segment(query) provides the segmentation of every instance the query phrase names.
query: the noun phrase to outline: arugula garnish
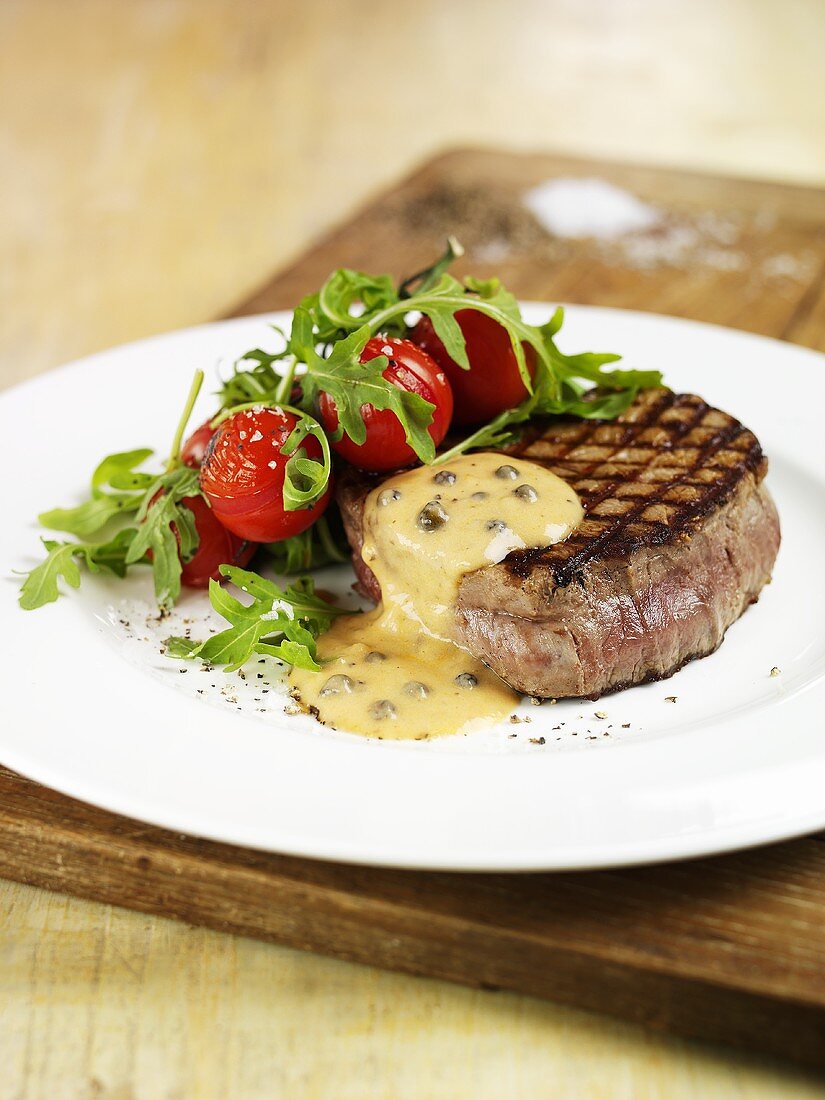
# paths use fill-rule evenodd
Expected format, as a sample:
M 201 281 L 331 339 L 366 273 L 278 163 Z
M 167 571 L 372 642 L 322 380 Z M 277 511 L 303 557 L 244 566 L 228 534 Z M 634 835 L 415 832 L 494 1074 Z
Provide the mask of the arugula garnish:
M 184 499 L 200 495 L 198 470 L 180 466 L 156 478 L 146 492 L 136 518 L 139 525 L 134 534 L 126 559 L 127 564 L 135 564 L 150 555 L 156 600 L 161 608 L 167 608 L 175 603 L 180 593 L 182 564 L 191 560 L 198 548 L 199 538 L 192 511 L 183 503 Z
M 380 355 L 364 363 L 360 363 L 360 355 L 368 341 L 375 333 L 369 324 L 362 325 L 334 344 L 328 357 L 324 358 L 316 352 L 312 319 L 308 311 L 300 307 L 295 312 L 290 340 L 290 349 L 306 366 L 306 372 L 301 376 L 302 408 L 313 409 L 320 393 L 325 392 L 335 401 L 340 426 L 332 439 L 340 439 L 344 433 L 356 444 L 363 444 L 366 438 L 366 428 L 360 411 L 363 404 L 370 404 L 377 409 L 390 409 L 396 416 L 404 429 L 407 442 L 423 462 L 430 462 L 434 456 L 434 445 L 427 429 L 432 420 L 434 406 L 418 394 L 399 389 L 381 376 L 389 363 L 387 355 Z
M 317 569 L 326 565 L 343 563 L 350 559 L 350 551 L 341 525 L 340 516 L 331 508 L 310 527 L 296 536 L 266 546 L 267 551 L 271 554 L 275 571 L 280 574 L 294 574 Z
M 463 251 L 453 239 L 435 263 L 396 286 L 390 277 L 343 269 L 334 272 L 315 295 L 306 296 L 295 311 L 289 334 L 280 331 L 282 350 L 251 349 L 237 362 L 219 394 L 222 411 L 212 424 L 248 406 L 280 406 L 296 415 L 297 424 L 282 448 L 286 461 L 283 498 L 286 511 L 310 507 L 326 493 L 333 468 L 330 442 L 347 435 L 357 446 L 366 440 L 363 406 L 391 411 L 403 427 L 407 443 L 423 463 L 441 462 L 467 450 L 507 446 L 532 418 L 564 415 L 611 420 L 627 408 L 641 389 L 662 385 L 660 372 L 609 368 L 621 357 L 608 353 L 563 354 L 555 341 L 565 316 L 559 308 L 544 325 L 527 324 L 514 297 L 495 279 L 454 278 L 446 269 Z M 78 542 L 43 540 L 48 557 L 27 575 L 20 593 L 21 607 L 35 608 L 58 598 L 61 580 L 73 588 L 80 584 L 81 566 L 122 576 L 132 564 L 151 564 L 158 604 L 167 609 L 179 596 L 182 565 L 198 551 L 198 532 L 186 500 L 200 494 L 198 472 L 183 466 L 180 456 L 182 438 L 204 375 L 197 371 L 163 471 L 156 475 L 141 468 L 153 453 L 146 448 L 106 456 L 92 474 L 88 500 L 74 507 L 53 509 L 39 516 L 44 527 L 74 536 Z M 506 330 L 527 392 L 525 399 L 437 456 L 429 432 L 435 407 L 420 396 L 398 388 L 382 376 L 389 359 L 384 353 L 364 364 L 359 361 L 368 340 L 379 335 L 405 336 L 419 315 L 427 316 L 451 358 L 462 368 L 470 369 L 464 336 L 455 315 L 468 308 L 486 314 Z M 327 621 L 308 580 L 302 578 L 285 590 L 237 569 L 224 575 L 244 582 L 254 602 L 247 606 L 213 583 L 210 591 L 213 605 L 229 618 L 230 629 L 204 643 L 197 655 L 212 653 L 212 661 L 233 665 L 251 652 L 270 652 L 291 663 L 314 662 L 314 638 Z M 346 551 L 323 517 L 312 528 L 272 549 L 277 565 L 288 573 L 346 559 Z M 337 434 L 328 435 L 316 418 L 319 397 L 324 392 L 335 402 L 339 421 Z M 321 459 L 310 458 L 305 442 L 313 436 L 321 446 Z M 276 618 L 264 618 L 266 601 L 282 601 Z M 195 646 L 178 639 L 176 645 L 193 653 Z M 227 661 L 214 646 L 226 644 Z
M 284 376 L 275 368 L 275 364 L 290 357 L 290 352 L 286 346 L 281 352 L 268 352 L 260 348 L 251 349 L 235 362 L 233 374 L 224 382 L 218 394 L 222 410 L 235 410 L 237 406 L 288 402 L 292 373 L 289 373 L 288 385 L 284 385 Z M 273 325 L 271 329 L 287 343 L 288 338 L 279 327 Z M 255 364 L 251 366 L 243 366 L 248 363 Z
M 339 269 L 330 276 L 317 294 L 308 296 L 300 304 L 300 308 L 310 315 L 317 337 L 317 342 L 322 345 L 332 345 L 360 327 L 366 319 L 398 303 L 399 292 L 388 275 L 376 276 L 348 269 Z M 395 327 L 396 334 L 401 334 L 404 328 L 403 321 L 399 319 L 388 323 L 387 333 Z
M 531 393 L 517 406 L 505 410 L 487 424 L 480 427 L 451 448 L 438 454 L 434 462 L 439 464 L 467 451 L 503 447 L 515 441 L 523 425 L 533 418 L 567 415 L 590 419 L 614 419 L 630 406 L 641 389 L 656 387 L 662 385 L 662 374 L 658 371 L 603 370 L 607 364 L 617 361 L 621 357 L 608 353 L 580 353 L 571 357 L 558 350 L 554 337 L 563 324 L 563 309 L 558 307 L 548 322 L 538 329 L 544 343 L 545 356 L 538 361 Z M 594 384 L 588 387 L 580 379 L 585 379 Z M 548 362 L 553 364 L 553 371 L 548 370 Z
M 130 565 L 151 562 L 156 597 L 160 608 L 169 608 L 179 596 L 182 565 L 196 553 L 199 540 L 192 512 L 182 501 L 199 494 L 198 471 L 181 465 L 180 450 L 186 426 L 203 380 L 203 372 L 197 371 L 176 431 L 164 473 L 152 474 L 138 469 L 154 452 L 146 448 L 106 456 L 92 473 L 89 498 L 76 507 L 52 509 L 38 517 L 43 527 L 77 536 L 82 542 L 42 540 L 48 552 L 46 560 L 29 572 L 22 586 L 19 601 L 23 609 L 34 609 L 59 598 L 61 577 L 70 587 L 79 588 L 81 563 L 94 573 L 103 569 L 123 577 Z
M 58 581 L 62 578 L 70 587 L 77 589 L 82 581 L 77 559 L 81 559 L 87 568 L 94 573 L 104 570 L 123 578 L 127 568 L 126 556 L 135 531 L 127 528 L 119 532 L 108 542 L 92 543 L 64 542 L 45 539 L 41 540 L 48 553 L 44 561 L 28 573 L 22 585 L 19 600 L 20 606 L 27 610 L 35 609 L 58 599 L 60 592 Z
M 611 353 L 562 354 L 554 340 L 563 322 L 563 310 L 557 309 L 546 324 L 538 326 L 524 322 L 517 300 L 495 279 L 457 279 L 446 272 L 449 265 L 463 250 L 452 238 L 436 263 L 396 287 L 388 275 L 376 276 L 344 268 L 333 273 L 316 294 L 306 297 L 295 312 L 291 332 L 282 351 L 272 354 L 257 348 L 240 360 L 220 395 L 227 406 L 237 397 L 273 403 L 288 397 L 295 377 L 302 393 L 298 403 L 307 415 L 315 414 L 319 395 L 326 392 L 335 402 L 339 419 L 337 438 L 344 434 L 360 446 L 367 436 L 360 408 L 365 405 L 391 410 L 404 428 L 406 440 L 422 463 L 438 462 L 428 430 L 434 407 L 420 396 L 401 391 L 381 375 L 389 362 L 383 354 L 363 365 L 359 358 L 368 340 L 376 335 L 404 335 L 415 315 L 426 314 L 451 358 L 464 369 L 470 369 L 465 340 L 455 315 L 461 310 L 475 309 L 501 324 L 508 334 L 528 395 L 520 405 L 504 412 L 446 453 L 504 445 L 515 437 L 517 428 L 531 418 L 565 414 L 591 418 L 612 419 L 629 406 L 640 389 L 661 385 L 661 372 L 604 368 L 621 358 Z M 317 500 L 326 484 L 316 475 L 309 490 Z M 532 348 L 534 366 L 531 377 L 524 348 Z M 289 361 L 284 375 L 275 368 L 279 360 Z M 294 494 L 285 492 L 285 500 L 294 500 Z
M 89 499 L 76 507 L 65 509 L 58 508 L 41 514 L 38 518 L 41 525 L 49 529 L 69 533 L 81 538 L 88 538 L 98 533 L 115 517 L 128 515 L 137 511 L 142 501 L 146 487 L 153 481 L 149 474 L 137 472 L 135 468 L 140 465 L 153 454 L 148 448 L 109 455 L 102 460 L 93 473 L 91 480 L 91 494 Z
M 329 603 L 316 594 L 312 579 L 304 576 L 283 589 L 257 574 L 234 566 L 222 565 L 220 573 L 252 600 L 244 603 L 216 581 L 210 581 L 209 595 L 213 608 L 229 622 L 229 627 L 201 642 L 179 637 L 170 637 L 166 643 L 168 656 L 180 659 L 199 658 L 207 664 L 224 666 L 227 672 L 238 670 L 254 655 L 270 656 L 296 667 L 317 671 L 320 667 L 316 660 L 316 638 L 329 628 L 333 618 L 348 612 Z
M 328 437 L 317 420 L 295 409 L 299 417 L 298 422 L 280 450 L 282 454 L 289 456 L 284 471 L 283 500 L 285 510 L 290 511 L 311 507 L 326 491 L 332 469 L 332 459 Z M 321 445 L 322 461 L 311 458 L 301 443 L 309 436 L 314 437 Z
M 388 362 L 382 356 L 363 366 L 357 359 L 369 338 L 400 323 L 405 326 L 410 313 L 426 314 L 451 358 L 464 369 L 470 369 L 464 337 L 455 315 L 459 310 L 475 309 L 494 319 L 507 331 L 528 395 L 520 405 L 507 410 L 446 453 L 504 445 L 515 437 L 514 429 L 531 418 L 563 414 L 612 420 L 631 404 L 640 389 L 662 385 L 661 372 L 604 369 L 622 357 L 612 353 L 563 354 L 554 340 L 563 322 L 563 309 L 557 309 L 546 324 L 534 327 L 523 320 L 517 300 L 495 279 L 479 280 L 468 277 L 462 283 L 442 270 L 457 251 L 453 242 L 433 268 L 419 274 L 414 289 L 408 280 L 397 293 L 387 284 L 349 271 L 335 273 L 317 296 L 297 310 L 289 347 L 294 356 L 308 365 L 300 380 L 306 402 L 313 403 L 320 391 L 331 393 L 339 409 L 340 428 L 358 444 L 364 441 L 365 431 L 359 408 L 365 403 L 392 410 L 404 427 L 408 442 L 423 463 L 438 462 L 427 430 L 433 407 L 418 396 L 412 402 L 381 375 Z M 328 358 L 318 355 L 312 343 L 321 334 L 336 341 Z M 527 366 L 525 346 L 533 348 L 535 365 L 532 378 Z M 352 307 L 363 290 L 362 311 L 356 316 Z

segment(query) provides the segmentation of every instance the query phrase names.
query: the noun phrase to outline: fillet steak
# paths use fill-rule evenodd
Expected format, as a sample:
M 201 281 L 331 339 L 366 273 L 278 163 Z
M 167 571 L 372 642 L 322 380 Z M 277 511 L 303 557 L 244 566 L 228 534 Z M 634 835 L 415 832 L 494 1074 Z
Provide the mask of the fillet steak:
M 609 422 L 562 418 L 531 425 L 506 454 L 541 464 L 568 482 L 579 494 L 586 514 L 581 524 L 563 543 L 512 552 L 501 562 L 466 574 L 460 583 L 456 609 L 456 640 L 519 692 L 539 697 L 589 697 L 671 675 L 689 660 L 712 653 L 722 642 L 725 632 L 768 583 L 780 542 L 778 514 L 763 481 L 768 465 L 757 438 L 735 418 L 708 405 L 698 396 L 657 389 L 642 392 L 624 414 Z M 374 575 L 360 557 L 365 497 L 383 478 L 347 468 L 338 479 L 337 494 L 361 591 L 377 601 L 381 593 Z

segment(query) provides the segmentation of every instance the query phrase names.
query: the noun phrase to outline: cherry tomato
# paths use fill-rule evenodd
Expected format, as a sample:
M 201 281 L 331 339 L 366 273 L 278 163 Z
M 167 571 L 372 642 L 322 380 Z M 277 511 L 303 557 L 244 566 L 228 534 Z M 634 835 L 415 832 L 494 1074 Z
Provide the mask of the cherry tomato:
M 487 422 L 503 411 L 520 403 L 527 395 L 508 333 L 497 321 L 477 310 L 467 309 L 456 312 L 455 317 L 465 338 L 467 357 L 472 369 L 464 370 L 448 355 L 429 318 L 423 316 L 412 329 L 410 338 L 427 352 L 445 372 L 452 386 L 455 403 L 454 422 L 462 426 Z M 535 351 L 529 344 L 523 344 L 528 371 L 532 377 L 535 370 Z
M 184 497 L 180 503 L 189 508 L 193 515 L 199 538 L 198 548 L 191 560 L 182 563 L 181 581 L 183 585 L 194 588 L 207 588 L 211 579 L 222 580 L 218 567 L 225 564 L 246 567 L 257 549 L 257 545 L 237 537 L 223 526 L 202 496 Z M 178 531 L 173 524 L 173 530 L 176 540 L 180 543 Z M 153 556 L 150 549 L 147 555 L 151 562 Z M 158 493 L 153 499 L 153 503 L 162 494 Z
M 313 524 L 327 507 L 331 494 L 331 482 L 325 493 L 312 507 L 286 512 L 283 503 L 284 474 L 288 458 L 280 451 L 298 422 L 295 414 L 279 408 L 260 408 L 238 412 L 224 422 L 210 441 L 201 469 L 200 485 L 220 522 L 237 536 L 257 542 L 279 541 L 298 534 Z M 313 436 L 307 436 L 301 445 L 309 458 L 320 460 L 322 456 L 321 445 Z
M 201 466 L 209 443 L 216 430 L 211 427 L 211 418 L 199 426 L 187 439 L 181 449 L 180 457 L 185 466 L 196 468 Z
M 436 447 L 441 443 L 450 425 L 453 411 L 453 394 L 445 374 L 424 350 L 407 340 L 378 336 L 369 340 L 359 358 L 363 364 L 382 354 L 388 357 L 389 363 L 382 376 L 400 389 L 419 394 L 434 406 L 433 418 L 428 430 Z M 387 471 L 414 464 L 419 460 L 406 441 L 403 427 L 392 410 L 378 410 L 366 403 L 360 410 L 368 433 L 364 444 L 357 445 L 345 434 L 338 442 L 331 440 L 332 448 L 351 464 L 369 471 Z M 326 431 L 331 434 L 338 428 L 337 409 L 333 398 L 323 393 L 319 401 L 319 418 Z
M 249 563 L 257 548 L 256 544 L 245 540 L 233 534 L 222 525 L 202 496 L 184 498 L 182 502 L 192 511 L 199 536 L 199 546 L 192 559 L 182 565 L 181 583 L 194 588 L 207 588 L 210 579 L 221 580 L 218 570 L 219 565 L 227 564 L 244 567 Z

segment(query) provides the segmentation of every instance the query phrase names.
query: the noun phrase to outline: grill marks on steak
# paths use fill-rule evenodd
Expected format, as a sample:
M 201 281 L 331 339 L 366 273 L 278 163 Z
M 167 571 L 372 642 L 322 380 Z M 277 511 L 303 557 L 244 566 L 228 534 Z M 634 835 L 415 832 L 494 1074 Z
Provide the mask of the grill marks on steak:
M 779 525 L 774 505 L 762 481 L 768 466 L 758 441 L 739 421 L 694 396 L 653 389 L 642 393 L 625 413 L 612 422 L 563 419 L 534 426 L 507 453 L 547 467 L 577 489 L 586 512 L 582 524 L 561 544 L 511 553 L 502 563 L 469 573 L 461 582 L 456 613 L 460 643 L 519 691 L 540 696 L 596 696 L 610 690 L 670 675 L 687 661 L 711 652 L 722 642 L 725 631 L 767 584 L 779 545 Z M 347 470 L 338 481 L 338 495 L 361 589 L 378 600 L 378 582 L 360 558 L 362 513 L 366 494 L 382 479 Z
M 693 533 L 706 515 L 729 499 L 747 471 L 763 477 L 768 466 L 757 438 L 737 420 L 693 395 L 658 389 L 641 392 L 632 406 L 614 421 L 564 421 L 532 430 L 507 452 L 546 467 L 568 482 L 581 498 L 586 515 L 582 524 L 563 544 L 512 553 L 506 561 L 514 575 L 524 578 L 534 568 L 551 565 L 556 585 L 566 586 L 588 563 L 600 558 L 623 557 L 646 547 L 658 546 Z

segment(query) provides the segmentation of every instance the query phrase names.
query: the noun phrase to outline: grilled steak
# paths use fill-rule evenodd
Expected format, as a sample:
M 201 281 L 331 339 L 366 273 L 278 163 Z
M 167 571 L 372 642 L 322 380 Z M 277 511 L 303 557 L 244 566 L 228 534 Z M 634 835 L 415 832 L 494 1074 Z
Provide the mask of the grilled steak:
M 763 481 L 768 463 L 755 436 L 730 415 L 708 406 L 701 398 L 660 389 L 644 391 L 623 415 L 611 422 L 563 419 L 532 426 L 507 453 L 545 466 L 573 486 L 582 500 L 586 518 L 564 543 L 510 553 L 501 563 L 468 573 L 461 581 L 456 611 L 458 641 L 518 691 L 541 697 L 587 696 L 593 699 L 608 691 L 669 676 L 689 660 L 709 654 L 719 646 L 726 631 L 769 581 L 780 538 L 777 512 Z M 381 478 L 347 469 L 339 479 L 337 492 L 361 590 L 376 600 L 381 596 L 374 576 L 360 557 L 362 512 L 366 496 Z

